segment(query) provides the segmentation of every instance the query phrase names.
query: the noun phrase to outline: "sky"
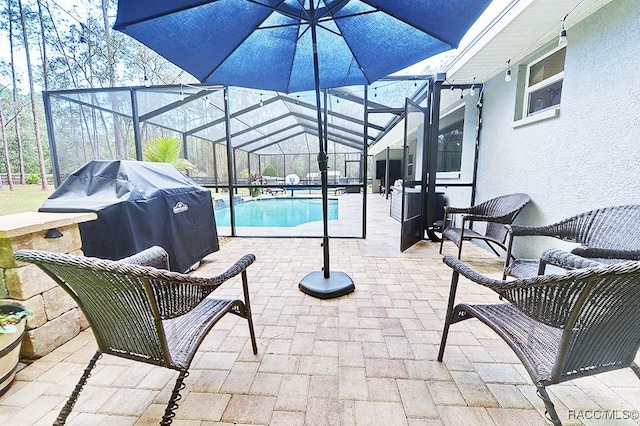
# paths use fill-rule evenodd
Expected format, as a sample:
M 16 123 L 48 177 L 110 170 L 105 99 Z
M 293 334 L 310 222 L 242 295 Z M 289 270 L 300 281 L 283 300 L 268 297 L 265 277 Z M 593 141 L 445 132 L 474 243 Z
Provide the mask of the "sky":
M 482 30 L 514 0 L 493 0 L 487 8 L 461 40 L 458 49 L 441 53 L 418 63 L 395 74 L 406 75 L 419 75 L 423 73 L 425 69 L 431 66 L 438 66 L 442 61 L 444 56 L 451 55 L 455 56 L 455 51 L 461 51 L 479 35 Z M 446 70 L 437 70 L 443 72 Z

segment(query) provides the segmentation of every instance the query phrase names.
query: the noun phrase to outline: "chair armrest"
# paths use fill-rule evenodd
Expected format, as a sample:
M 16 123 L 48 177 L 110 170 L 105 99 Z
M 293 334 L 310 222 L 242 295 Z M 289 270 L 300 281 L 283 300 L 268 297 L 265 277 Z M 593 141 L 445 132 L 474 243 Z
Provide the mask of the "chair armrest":
M 225 271 L 218 275 L 207 277 L 196 276 L 177 273 L 168 273 L 164 274 L 187 284 L 204 287 L 208 287 L 210 286 L 217 287 L 224 282 L 246 271 L 247 267 L 251 265 L 255 260 L 255 255 L 251 254 L 247 254 L 243 256 Z
M 584 291 L 590 292 L 594 282 L 593 278 L 598 278 L 617 273 L 622 273 L 627 270 L 640 270 L 640 262 L 628 262 L 609 265 L 600 264 L 596 267 L 574 270 L 561 274 L 542 275 L 530 278 L 508 281 L 492 279 L 477 272 L 453 256 L 444 256 L 443 261 L 457 272 L 474 282 L 491 289 L 531 318 L 553 327 L 562 328 L 568 325 L 575 306 L 584 302 L 584 298 L 580 297 Z
M 133 264 L 144 266 L 153 266 L 161 264 L 168 270 L 169 268 L 169 255 L 161 246 L 153 246 L 133 255 L 122 259 L 119 259 L 118 262 Z
M 612 249 L 588 247 L 578 247 L 572 250 L 572 253 L 583 257 L 590 258 L 614 259 L 629 260 L 640 260 L 640 250 L 626 250 Z
M 444 209 L 445 214 L 458 214 L 473 213 L 473 205 L 472 207 L 468 207 L 460 208 L 462 207 L 445 206 Z
M 473 211 L 473 207 L 469 208 L 451 208 L 445 207 L 445 213 L 444 211 L 445 218 L 450 214 L 462 214 L 463 221 L 470 221 L 485 222 L 508 223 L 510 220 L 510 215 L 500 216 L 490 216 L 477 213 Z
M 246 270 L 256 259 L 255 255 L 251 254 L 247 254 L 243 256 L 224 272 L 214 277 L 207 278 L 207 280 L 212 280 L 217 283 L 220 283 L 229 280 L 229 279 L 246 271 Z
M 558 249 L 548 249 L 541 254 L 540 260 L 542 263 L 552 265 L 569 270 L 600 266 L 603 264 L 601 263 L 578 255 L 573 253 Z
M 149 275 L 153 275 L 152 289 L 162 318 L 165 319 L 175 317 L 187 313 L 222 284 L 228 280 L 243 273 L 243 293 L 248 295 L 248 287 L 246 277 L 246 270 L 255 260 L 255 255 L 247 253 L 221 274 L 209 277 L 203 277 L 153 269 L 149 267 Z
M 476 271 L 460 260 L 453 256 L 449 255 L 443 257 L 443 262 L 453 269 L 456 272 L 476 283 L 490 288 L 494 287 L 498 287 L 507 283 L 508 281 L 489 278 Z
M 511 218 L 510 214 L 502 216 L 490 216 L 478 214 L 468 214 L 463 217 L 468 221 L 478 221 L 489 222 L 502 223 L 506 224 L 506 223 L 510 222 Z
M 570 223 L 561 223 L 539 226 L 509 225 L 508 230 L 511 236 L 540 236 L 553 237 L 564 241 L 575 242 L 579 242 L 579 230 Z
M 529 226 L 512 224 L 507 226 L 507 230 L 511 236 L 556 236 L 551 231 L 548 226 Z

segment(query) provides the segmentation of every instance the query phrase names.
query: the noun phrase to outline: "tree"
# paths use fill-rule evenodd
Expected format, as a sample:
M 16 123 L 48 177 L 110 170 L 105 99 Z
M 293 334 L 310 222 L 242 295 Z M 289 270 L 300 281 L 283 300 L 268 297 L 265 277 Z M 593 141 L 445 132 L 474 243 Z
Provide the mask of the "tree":
M 14 55 L 13 30 L 13 16 L 11 6 L 12 2 L 9 0 L 7 13 L 8 13 L 10 52 L 10 64 L 12 80 L 12 97 L 15 117 L 14 126 L 15 135 L 18 151 L 18 165 L 20 180 L 20 184 L 25 184 L 25 168 L 24 161 L 23 144 L 19 117 L 21 109 L 18 97 L 18 89 Z M 9 165 L 10 163 L 7 157 L 7 173 L 10 173 Z M 8 140 L 5 146 L 8 151 Z
M 3 146 L 3 152 L 5 168 L 7 172 L 7 177 L 9 189 L 13 192 L 13 185 L 11 169 L 9 154 L 8 145 L 8 141 L 6 136 L 5 125 L 4 113 L 0 110 L 0 135 L 2 140 Z M 2 187 L 2 183 L 0 179 L 0 190 Z
M 41 0 L 37 0 L 38 13 L 40 28 L 41 58 L 44 83 L 44 89 L 49 91 L 49 76 L 48 69 L 47 44 L 47 39 L 45 36 L 45 27 L 44 16 L 42 11 L 42 7 Z
M 181 149 L 181 144 L 179 138 L 171 137 L 159 136 L 148 141 L 143 150 L 143 158 L 145 161 L 156 162 L 163 162 L 171 164 L 178 170 L 183 173 L 190 170 L 194 169 L 195 167 L 192 163 L 185 159 L 180 157 Z
M 262 171 L 262 175 L 267 176 L 274 176 L 274 177 L 278 175 L 278 173 L 276 169 L 273 165 L 269 164 L 265 166 Z
M 22 5 L 22 0 L 18 0 L 18 6 L 23 35 L 23 41 L 25 49 L 25 55 L 28 77 L 30 92 L 31 106 L 34 128 L 39 165 L 42 184 L 42 189 L 47 191 L 48 187 L 44 160 L 44 156 L 40 134 L 38 115 L 36 107 L 35 94 L 32 66 L 31 62 L 25 17 Z

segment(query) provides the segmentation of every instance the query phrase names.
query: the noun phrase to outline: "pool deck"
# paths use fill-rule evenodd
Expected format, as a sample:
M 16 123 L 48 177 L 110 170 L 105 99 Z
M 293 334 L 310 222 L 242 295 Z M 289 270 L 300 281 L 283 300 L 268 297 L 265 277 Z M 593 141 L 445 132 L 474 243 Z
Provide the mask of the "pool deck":
M 319 238 L 232 238 L 223 244 L 220 251 L 207 257 L 195 274 L 205 275 L 219 273 L 245 253 L 256 253 L 257 259 L 248 272 L 259 354 L 252 355 L 246 321 L 229 314 L 211 331 L 194 360 L 173 424 L 178 426 L 245 425 L 537 425 L 546 424 L 543 405 L 523 366 L 497 335 L 474 319 L 452 326 L 443 364 L 436 361 L 451 274 L 438 253 L 438 243 L 421 242 L 403 254 L 399 252 L 399 223 L 389 217 L 389 201 L 375 194 L 369 196 L 367 239 L 331 239 L 331 269 L 348 272 L 356 284 L 356 291 L 338 299 L 320 300 L 301 293 L 296 286 L 304 275 L 322 266 L 322 251 Z M 104 355 L 70 415 L 68 425 L 151 425 L 159 422 L 177 374 L 173 371 Z M 21 370 L 9 391 L 0 400 L 0 425 L 51 425 L 97 347 L 89 329 L 50 354 Z M 640 421 L 629 418 L 640 413 L 640 381 L 629 368 L 548 387 L 564 425 L 637 425 Z M 482 273 L 500 278 L 502 261 L 489 252 L 470 245 L 463 250 L 463 260 Z M 472 302 L 499 302 L 493 293 L 462 278 L 457 299 Z M 238 278 L 222 286 L 219 296 L 236 297 L 242 295 Z M 447 243 L 445 253 L 456 254 L 454 245 Z M 592 420 L 607 415 L 618 420 Z

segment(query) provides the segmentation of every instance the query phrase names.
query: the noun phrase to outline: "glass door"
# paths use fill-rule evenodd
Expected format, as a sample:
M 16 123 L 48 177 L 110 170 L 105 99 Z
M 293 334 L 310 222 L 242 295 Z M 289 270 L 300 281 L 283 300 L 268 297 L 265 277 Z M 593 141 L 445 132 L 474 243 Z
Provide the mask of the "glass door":
M 402 168 L 401 217 L 401 251 L 404 251 L 423 239 L 424 233 L 424 217 L 425 213 L 424 204 L 426 190 L 423 181 L 423 164 L 425 140 L 425 132 L 428 115 L 427 110 L 407 98 L 405 106 L 405 129 Z

